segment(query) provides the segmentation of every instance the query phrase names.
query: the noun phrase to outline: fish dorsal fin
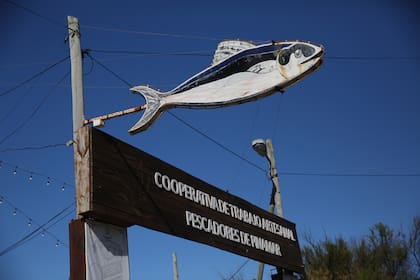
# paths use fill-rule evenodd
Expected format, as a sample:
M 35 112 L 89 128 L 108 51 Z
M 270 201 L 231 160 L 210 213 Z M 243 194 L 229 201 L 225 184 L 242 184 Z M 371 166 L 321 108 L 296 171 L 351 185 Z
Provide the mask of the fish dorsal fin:
M 212 62 L 212 66 L 219 63 L 221 61 L 234 54 L 239 52 L 256 46 L 256 45 L 251 42 L 247 41 L 237 40 L 224 40 L 219 43 L 215 52 L 214 57 Z

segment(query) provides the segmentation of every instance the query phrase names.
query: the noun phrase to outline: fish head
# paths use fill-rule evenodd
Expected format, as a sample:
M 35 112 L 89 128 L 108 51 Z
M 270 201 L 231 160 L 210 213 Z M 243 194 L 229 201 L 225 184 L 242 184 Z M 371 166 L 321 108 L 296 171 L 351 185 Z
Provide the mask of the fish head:
M 277 64 L 279 68 L 281 75 L 287 80 L 292 81 L 296 81 L 308 74 L 316 70 L 321 65 L 324 52 L 324 48 L 320 45 L 312 43 L 300 41 L 290 41 L 288 42 L 282 42 L 277 55 Z

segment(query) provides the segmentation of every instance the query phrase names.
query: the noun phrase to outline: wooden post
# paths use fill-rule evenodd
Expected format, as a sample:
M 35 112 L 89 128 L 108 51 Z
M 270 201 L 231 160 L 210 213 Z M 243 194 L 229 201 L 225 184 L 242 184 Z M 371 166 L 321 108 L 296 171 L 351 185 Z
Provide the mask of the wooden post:
M 83 126 L 84 116 L 83 84 L 82 67 L 82 54 L 80 44 L 80 36 L 79 23 L 77 18 L 68 15 L 68 24 L 69 40 L 71 63 L 71 70 L 72 92 L 73 119 L 73 133 L 75 134 L 77 130 Z
M 83 206 L 83 200 L 86 196 L 86 182 L 90 175 L 85 173 L 89 171 L 83 163 L 82 165 L 83 160 L 88 156 L 89 139 L 86 139 L 86 135 L 81 136 L 80 131 L 84 124 L 84 106 L 82 68 L 82 54 L 80 44 L 80 37 L 79 22 L 77 18 L 68 15 L 69 43 L 70 47 L 71 67 L 72 97 L 73 119 L 73 131 L 74 149 L 76 196 L 77 204 L 77 214 L 83 213 L 82 204 Z
M 84 171 L 80 167 L 80 151 L 85 151 L 85 145 L 89 146 L 88 142 L 79 140 L 81 137 L 77 135 L 83 126 L 84 118 L 83 83 L 82 74 L 82 54 L 80 46 L 80 33 L 78 19 L 68 15 L 68 28 L 71 65 L 72 99 L 73 121 L 73 138 L 75 170 L 76 197 L 77 203 L 77 214 L 80 214 L 80 204 L 79 200 L 80 194 L 80 183 L 84 174 L 80 173 Z M 69 228 L 70 254 L 70 280 L 86 280 L 86 274 L 85 239 L 84 220 L 80 219 L 70 223 Z
M 70 275 L 69 280 L 82 280 L 86 279 L 85 274 L 86 276 L 85 249 L 85 233 L 84 220 L 81 219 L 72 221 L 69 225 L 70 261 Z

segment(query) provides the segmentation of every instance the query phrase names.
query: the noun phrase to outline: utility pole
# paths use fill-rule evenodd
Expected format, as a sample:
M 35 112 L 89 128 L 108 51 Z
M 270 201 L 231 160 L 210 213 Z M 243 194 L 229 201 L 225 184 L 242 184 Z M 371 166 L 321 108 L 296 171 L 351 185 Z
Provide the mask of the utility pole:
M 76 17 L 68 16 L 69 42 L 70 49 L 71 67 L 72 100 L 73 116 L 73 136 L 74 158 L 75 174 L 76 196 L 76 205 L 78 218 L 81 218 L 78 213 L 82 213 L 85 202 L 87 191 L 88 178 L 90 177 L 89 170 L 86 165 L 86 161 L 83 160 L 85 153 L 88 149 L 89 143 L 80 139 L 79 132 L 84 125 L 84 106 L 82 58 L 82 51 L 81 51 L 79 22 Z
M 270 176 L 272 183 L 272 190 L 270 200 L 269 212 L 273 214 L 276 207 L 277 215 L 281 218 L 283 218 L 283 210 L 282 201 L 280 193 L 280 187 L 278 175 L 275 162 L 274 151 L 271 138 L 264 141 L 263 139 L 257 139 L 252 142 L 253 149 L 260 155 L 264 157 L 268 160 L 269 164 L 270 172 Z M 264 268 L 264 263 L 260 262 L 258 269 L 257 280 L 262 280 Z M 283 275 L 283 271 L 279 271 L 281 279 L 295 279 L 287 272 Z
M 76 208 L 77 220 L 73 220 L 69 225 L 70 255 L 70 280 L 97 280 L 104 279 L 105 273 L 111 273 L 115 279 L 128 280 L 129 276 L 127 228 L 112 225 L 106 221 L 86 221 L 83 216 L 90 208 L 90 193 L 92 180 L 92 171 L 90 151 L 92 145 L 90 135 L 90 130 L 85 125 L 84 107 L 82 57 L 83 54 L 81 50 L 79 23 L 77 18 L 68 15 L 69 43 L 70 47 L 73 115 L 73 131 L 74 163 L 76 190 Z M 103 259 L 103 252 L 113 252 L 117 245 L 119 254 L 113 253 L 107 255 L 107 258 Z M 98 233 L 98 236 L 109 235 L 109 238 L 103 239 L 98 239 L 94 233 Z M 115 270 L 115 263 L 118 263 L 119 270 Z
M 267 158 L 269 160 L 270 170 L 270 175 L 273 185 L 274 199 L 276 207 L 277 215 L 278 216 L 282 218 L 283 218 L 283 210 L 281 197 L 280 192 L 280 186 L 279 182 L 278 173 L 276 167 L 275 159 L 274 154 L 274 150 L 272 144 L 272 140 L 267 138 L 266 142 Z
M 177 257 L 175 251 L 172 255 L 173 259 L 173 266 L 174 280 L 179 280 L 179 274 L 178 270 Z
M 68 37 L 70 50 L 71 66 L 72 100 L 73 122 L 73 137 L 75 172 L 76 195 L 77 205 L 77 215 L 79 212 L 80 179 L 81 179 L 78 161 L 78 157 L 79 141 L 76 141 L 78 131 L 83 127 L 84 115 L 83 85 L 82 68 L 82 54 L 80 46 L 80 36 L 79 23 L 77 18 L 68 15 Z M 86 280 L 85 246 L 85 226 L 83 220 L 79 219 L 71 222 L 69 226 L 70 252 L 70 280 Z
M 80 44 L 80 36 L 79 23 L 77 18 L 68 15 L 68 25 L 71 66 L 72 97 L 73 115 L 73 129 L 74 139 L 76 139 L 75 135 L 76 135 L 77 130 L 83 126 L 84 118 L 84 108 L 83 87 L 82 64 L 82 54 Z

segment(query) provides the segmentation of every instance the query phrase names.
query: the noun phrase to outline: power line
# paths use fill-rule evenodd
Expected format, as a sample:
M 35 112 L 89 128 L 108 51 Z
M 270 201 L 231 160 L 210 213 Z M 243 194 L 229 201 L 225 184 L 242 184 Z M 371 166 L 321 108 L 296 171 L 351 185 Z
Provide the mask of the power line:
M 315 173 L 295 172 L 277 172 L 281 175 L 298 176 L 311 176 L 330 177 L 420 177 L 420 173 Z
M 389 174 L 381 173 L 319 173 L 297 172 L 277 172 L 281 175 L 296 176 L 311 176 L 334 177 L 420 177 L 420 173 L 410 173 L 406 174 L 394 173 Z M 263 168 L 242 156 L 226 146 L 220 142 L 211 137 L 177 116 L 173 112 L 168 111 L 169 114 L 183 124 L 202 136 L 229 153 L 253 167 L 260 171 L 266 173 L 268 169 Z
M 157 51 L 141 51 L 119 50 L 100 50 L 90 49 L 91 52 L 110 54 L 123 54 L 144 55 L 148 55 L 152 56 L 155 55 L 176 56 L 203 56 L 208 57 L 213 55 L 211 51 L 191 51 L 179 52 L 173 51 L 169 52 Z
M 26 80 L 23 81 L 17 85 L 1 93 L 0 92 L 0 97 L 4 96 L 19 88 L 24 85 L 38 77 L 44 74 L 56 66 L 67 60 L 71 56 L 68 56 L 64 58 L 51 65 L 37 73 L 31 77 Z
M 263 168 L 245 158 L 232 150 L 221 143 L 217 141 L 205 133 L 190 124 L 174 114 L 174 113 L 168 111 L 169 114 L 177 120 L 194 131 L 202 136 L 208 140 L 234 156 L 247 163 L 252 166 L 261 171 L 266 172 L 266 169 Z
M 18 212 L 24 215 L 28 220 L 28 226 L 32 225 L 33 222 L 39 226 L 31 232 L 7 247 L 0 252 L 0 257 L 14 250 L 33 239 L 35 237 L 40 233 L 44 234 L 46 233 L 48 234 L 57 241 L 57 244 L 62 244 L 68 247 L 66 243 L 61 241 L 56 235 L 49 231 L 50 228 L 65 218 L 69 215 L 69 213 L 62 215 L 76 204 L 73 202 L 60 211 L 54 215 L 47 221 L 41 225 L 29 216 L 22 210 L 18 208 L 12 203 L 4 197 L 5 196 L 0 195 L 1 203 L 5 203 L 14 209 L 14 216 Z
M 38 105 L 33 111 L 25 120 L 25 121 L 20 124 L 22 125 L 17 126 L 13 131 L 0 140 L 0 145 L 6 141 L 8 139 L 15 134 L 27 124 L 29 120 L 33 118 L 36 113 L 38 112 L 41 107 L 46 101 L 49 97 L 55 90 L 58 86 L 70 73 L 70 71 L 69 71 L 62 77 L 50 91 L 46 94 Z
M 163 33 L 157 32 L 150 32 L 142 31 L 130 30 L 115 28 L 102 27 L 98 26 L 86 25 L 79 25 L 83 28 L 102 31 L 109 32 L 113 32 L 130 34 L 148 36 L 152 36 L 169 37 L 181 39 L 195 39 L 206 40 L 210 40 L 214 41 L 223 40 L 224 38 L 209 37 L 203 36 L 199 36 L 180 34 Z
M 32 146 L 22 147 L 12 148 L 8 148 L 1 150 L 0 149 L 0 153 L 11 152 L 21 151 L 36 150 L 43 150 L 53 148 L 55 148 L 67 146 L 67 144 L 63 143 L 59 143 L 57 144 L 52 144 L 41 146 Z
M 229 280 L 233 280 L 236 275 L 237 274 L 241 271 L 239 270 L 243 270 L 242 269 L 250 260 L 251 259 L 247 259 L 242 265 L 241 263 L 241 267 L 240 265 L 237 270 L 231 275 L 232 276 L 227 279 Z
M 31 14 L 49 22 L 50 23 L 58 26 L 67 28 L 68 27 L 59 22 L 49 17 L 47 17 L 29 8 L 15 2 L 10 0 L 3 0 L 3 1 L 21 9 Z
M 357 61 L 361 60 L 372 61 L 413 61 L 420 60 L 420 57 L 414 57 L 416 56 L 408 57 L 386 56 L 337 56 L 325 56 L 325 59 L 338 60 L 352 60 Z
M 133 50 L 114 50 L 94 49 L 90 49 L 89 51 L 98 53 L 111 54 L 124 54 L 137 55 L 152 56 L 156 55 L 171 56 L 188 56 L 205 57 L 209 57 L 213 56 L 213 50 L 209 51 L 208 50 L 204 51 L 155 51 Z M 362 60 L 369 61 L 413 61 L 420 60 L 420 57 L 412 56 L 403 57 L 393 56 L 324 56 L 324 59 L 331 60 L 351 60 L 358 61 Z
M 130 88 L 134 86 L 133 85 L 124 79 L 119 75 L 106 66 L 96 59 L 90 54 L 88 50 L 84 51 L 84 53 L 93 61 L 97 63 L 104 69 L 108 72 L 110 73 L 124 83 L 130 87 Z

